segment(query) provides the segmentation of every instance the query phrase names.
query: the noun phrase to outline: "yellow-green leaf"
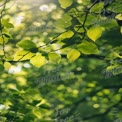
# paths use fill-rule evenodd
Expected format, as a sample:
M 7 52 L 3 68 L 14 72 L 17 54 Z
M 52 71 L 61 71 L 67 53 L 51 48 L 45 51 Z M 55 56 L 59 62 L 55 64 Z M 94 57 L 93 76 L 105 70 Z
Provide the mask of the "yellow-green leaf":
M 101 37 L 102 33 L 104 30 L 104 28 L 99 26 L 94 26 L 96 27 L 91 27 L 87 32 L 87 36 L 93 41 L 95 42 L 97 39 Z
M 72 5 L 73 1 L 74 0 L 58 0 L 62 8 L 64 8 L 64 9 Z
M 3 41 L 5 45 L 6 42 L 7 44 L 8 40 L 7 38 L 4 38 L 4 41 L 3 38 L 1 36 L 0 38 L 0 44 L 3 44 Z
M 57 39 L 59 41 L 69 38 L 70 38 L 74 35 L 74 31 L 73 33 L 70 29 L 69 31 L 67 31 L 58 36 Z
M 80 52 L 78 50 L 74 49 L 72 50 L 69 52 L 68 51 L 67 57 L 71 62 L 75 61 L 80 55 Z
M 43 66 L 46 62 L 46 60 L 44 56 L 40 55 L 37 55 L 35 56 L 30 59 L 30 63 L 37 67 L 39 67 Z
M 48 56 L 50 61 L 57 63 L 60 63 L 61 57 L 59 54 L 55 53 L 49 53 Z
M 11 68 L 11 64 L 8 62 L 4 62 L 4 66 L 6 70 L 9 70 Z
M 78 44 L 78 49 L 84 54 L 98 54 L 99 52 L 99 51 L 96 45 L 93 43 L 85 41 L 83 41 L 79 46 Z
M 42 116 L 41 109 L 37 107 L 34 107 L 32 111 L 33 111 L 33 113 L 37 118 L 41 119 Z
M 25 40 L 23 40 L 17 43 L 17 46 L 23 48 L 23 49 L 27 49 L 28 50 L 29 49 L 36 48 L 36 47 L 35 43 L 27 39 Z
M 119 14 L 115 16 L 116 19 L 121 20 L 122 20 L 122 14 Z
M 21 59 L 21 60 L 25 60 L 29 59 L 36 54 L 23 50 L 21 50 L 17 52 L 14 57 L 14 61 L 17 61 Z

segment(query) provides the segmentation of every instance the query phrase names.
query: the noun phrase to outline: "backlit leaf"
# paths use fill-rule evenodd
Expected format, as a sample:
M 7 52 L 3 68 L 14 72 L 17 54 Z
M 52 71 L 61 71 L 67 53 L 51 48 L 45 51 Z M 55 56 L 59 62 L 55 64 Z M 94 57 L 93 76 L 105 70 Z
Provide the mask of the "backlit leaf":
M 104 29 L 103 27 L 97 26 L 95 27 L 91 27 L 87 32 L 87 36 L 92 40 L 95 42 L 98 38 L 100 38 Z
M 29 40 L 23 40 L 19 42 L 18 41 L 17 46 L 22 48 L 25 49 L 29 50 L 28 49 L 36 48 L 36 47 L 35 43 Z
M 59 63 L 61 59 L 61 56 L 59 54 L 55 53 L 49 53 L 48 56 L 50 61 L 57 63 Z
M 23 50 L 21 50 L 17 52 L 14 57 L 14 61 L 17 61 L 21 59 L 21 60 L 25 60 L 29 59 L 36 54 Z
M 99 51 L 96 45 L 93 43 L 85 41 L 83 41 L 79 46 L 78 44 L 78 49 L 84 54 L 98 54 L 99 52 Z
M 60 41 L 68 38 L 70 38 L 75 34 L 73 32 L 69 30 L 70 31 L 67 31 L 58 36 L 57 39 L 58 40 Z
M 75 61 L 80 55 L 80 52 L 78 50 L 74 49 L 72 50 L 69 52 L 68 51 L 67 57 L 71 62 Z
M 10 69 L 11 68 L 11 64 L 8 62 L 4 62 L 4 66 L 6 70 Z
M 35 56 L 30 59 L 30 63 L 37 67 L 39 67 L 43 66 L 46 62 L 46 60 L 44 56 L 40 55 L 37 55 Z
M 122 14 L 118 14 L 118 16 L 117 14 L 115 18 L 119 20 L 122 20 Z
M 74 0 L 59 0 L 59 2 L 62 8 L 64 8 L 64 9 L 72 5 L 73 1 Z

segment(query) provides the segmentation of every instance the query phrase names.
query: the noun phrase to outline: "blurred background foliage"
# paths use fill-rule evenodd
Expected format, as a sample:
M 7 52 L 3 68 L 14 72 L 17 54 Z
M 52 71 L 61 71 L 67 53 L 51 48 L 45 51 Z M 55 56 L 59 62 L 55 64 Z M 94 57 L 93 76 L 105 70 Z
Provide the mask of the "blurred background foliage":
M 96 2 L 88 0 L 83 1 L 83 0 L 39 0 L 36 1 L 32 0 L 9 0 L 11 1 L 1 0 L 0 5 L 1 16 L 0 17 L 0 27 L 1 31 L 0 42 L 0 122 L 109 122 L 116 121 L 114 122 L 122 121 L 122 59 L 122 29 L 121 25 L 122 21 L 122 5 L 120 1 L 108 2 L 107 9 L 104 1 Z M 110 15 L 108 19 L 108 14 Z

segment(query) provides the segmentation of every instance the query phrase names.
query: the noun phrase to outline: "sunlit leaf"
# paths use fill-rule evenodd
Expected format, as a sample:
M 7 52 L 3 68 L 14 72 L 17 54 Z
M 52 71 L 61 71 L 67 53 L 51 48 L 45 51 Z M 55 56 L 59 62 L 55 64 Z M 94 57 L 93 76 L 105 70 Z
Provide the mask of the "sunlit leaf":
M 118 55 L 120 54 L 116 52 L 113 52 L 111 53 L 104 58 L 110 60 L 117 58 L 118 56 L 118 58 L 122 58 L 122 56 Z
M 67 31 L 58 36 L 57 39 L 58 40 L 60 41 L 65 39 L 70 38 L 74 35 L 74 32 L 70 30 L 68 31 Z
M 25 60 L 29 59 L 36 54 L 23 50 L 21 50 L 19 51 L 15 54 L 14 59 L 16 61 L 22 59 L 20 60 Z
M 6 38 L 2 39 L 4 38 L 0 37 L 0 44 L 3 44 L 4 42 L 4 44 L 8 42 L 8 39 Z
M 7 23 L 5 26 L 8 28 L 14 28 L 14 25 L 10 23 Z
M 37 55 L 35 56 L 30 59 L 30 63 L 37 67 L 39 67 L 43 66 L 46 62 L 46 61 L 45 57 L 40 55 Z
M 2 21 L 3 25 L 7 28 L 13 28 L 15 26 L 13 24 L 9 23 L 9 19 L 3 19 Z
M 11 64 L 8 62 L 4 62 L 4 68 L 7 70 L 11 68 Z
M 58 0 L 62 8 L 64 8 L 64 9 L 72 5 L 73 1 L 74 0 Z
M 121 20 L 122 20 L 122 14 L 119 14 L 115 16 L 116 19 Z
M 36 48 L 36 47 L 35 43 L 29 40 L 23 40 L 17 43 L 17 46 L 22 48 L 25 49 L 29 49 Z
M 55 63 L 59 63 L 61 59 L 61 56 L 59 54 L 55 53 L 49 53 L 48 56 L 50 61 L 54 62 Z
M 78 49 L 84 54 L 98 54 L 99 52 L 99 51 L 96 45 L 93 43 L 85 41 L 83 41 L 79 46 L 78 44 Z
M 71 62 L 75 61 L 80 55 L 80 52 L 78 50 L 74 49 L 72 50 L 69 52 L 68 51 L 67 57 Z
M 41 109 L 36 107 L 32 110 L 34 112 L 32 113 L 40 119 L 42 115 L 41 113 Z
M 61 17 L 63 18 L 58 19 L 54 24 L 55 24 L 55 27 L 59 29 L 59 28 L 63 29 L 68 27 L 71 26 L 72 22 L 71 24 L 72 17 L 67 14 L 65 14 Z
M 99 26 L 94 26 L 96 27 L 91 27 L 87 32 L 87 36 L 92 40 L 95 42 L 97 39 L 101 37 L 102 33 L 104 30 L 104 28 Z

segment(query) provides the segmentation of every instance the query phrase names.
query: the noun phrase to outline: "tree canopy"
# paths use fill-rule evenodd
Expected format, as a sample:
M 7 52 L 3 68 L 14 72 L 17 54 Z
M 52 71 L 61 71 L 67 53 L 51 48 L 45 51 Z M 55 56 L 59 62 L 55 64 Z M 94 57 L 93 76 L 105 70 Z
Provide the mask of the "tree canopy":
M 44 0 L 46 1 L 40 0 L 35 1 L 33 0 L 0 0 L 0 122 L 113 122 L 111 121 L 118 122 L 122 121 L 122 44 L 122 1 L 118 0 Z

